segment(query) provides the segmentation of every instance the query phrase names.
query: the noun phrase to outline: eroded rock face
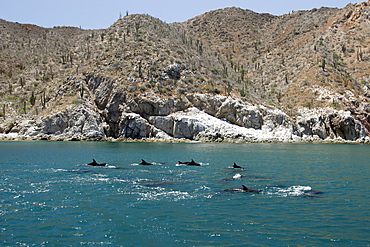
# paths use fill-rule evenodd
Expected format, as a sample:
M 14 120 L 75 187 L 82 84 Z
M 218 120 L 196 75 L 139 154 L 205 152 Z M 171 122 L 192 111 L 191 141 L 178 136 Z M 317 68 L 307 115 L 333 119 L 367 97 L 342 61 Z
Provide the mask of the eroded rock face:
M 126 113 L 128 114 L 123 114 L 120 121 L 119 126 L 118 138 L 129 138 L 136 139 L 147 138 L 156 136 L 157 132 L 159 132 L 154 126 L 150 125 L 148 121 L 140 116 L 140 115 L 133 113 Z
M 337 137 L 341 137 L 342 139 L 347 140 L 354 141 L 365 135 L 365 132 L 362 127 L 360 123 L 350 116 L 341 116 L 336 114 L 332 114 L 329 118 L 332 129 L 337 136 Z
M 352 117 L 349 112 L 337 111 L 327 111 L 323 112 L 316 112 L 316 114 L 309 114 L 303 115 L 297 119 L 298 130 L 297 132 L 300 137 L 309 136 L 316 137 L 322 140 L 331 139 L 331 140 L 340 138 L 339 139 L 351 141 L 361 140 L 366 138 L 367 136 L 365 128 L 361 124 L 361 123 Z
M 44 128 L 43 129 L 43 133 L 46 134 L 60 134 L 64 132 L 68 127 L 69 129 L 69 116 L 68 112 L 60 112 L 62 113 L 57 113 L 57 114 L 44 120 L 43 123 Z
M 141 115 L 145 115 L 152 116 L 152 115 L 159 116 L 165 116 L 175 112 L 184 110 L 188 108 L 190 104 L 188 100 L 184 97 L 185 98 L 160 98 L 156 96 L 152 95 L 145 96 L 143 95 L 136 96 L 138 97 L 128 99 L 127 103 L 129 111 L 137 113 Z
M 89 76 L 87 76 L 86 79 L 88 87 L 94 95 L 94 100 L 97 107 L 101 110 L 105 109 L 112 95 L 115 82 L 114 80 L 108 78 Z
M 194 140 L 195 138 L 200 132 L 205 130 L 206 128 L 202 122 L 203 121 L 198 120 L 196 115 L 194 116 L 187 116 L 184 112 L 184 115 L 176 115 L 176 114 L 164 117 L 160 116 L 159 117 L 153 116 L 149 118 L 150 123 L 157 127 L 159 129 L 163 130 L 167 134 L 175 138 L 183 138 L 187 139 Z
M 90 140 L 104 140 L 108 138 L 124 139 L 129 138 L 135 139 L 154 138 L 166 140 L 175 139 L 183 139 L 205 141 L 313 141 L 326 140 L 369 141 L 366 131 L 359 121 L 352 117 L 349 112 L 327 109 L 319 111 L 302 111 L 296 120 L 292 119 L 282 111 L 261 106 L 253 106 L 240 100 L 222 96 L 202 95 L 189 95 L 185 98 L 168 98 L 164 99 L 154 96 L 130 98 L 122 90 L 114 93 L 109 101 L 98 101 L 106 105 L 104 110 L 87 103 L 78 104 L 44 119 L 23 121 L 19 123 L 12 123 L 13 130 L 26 137 L 38 139 L 67 139 Z
M 188 100 L 192 103 L 194 107 L 197 107 L 201 109 L 207 113 L 211 115 L 216 115 L 216 114 L 218 110 L 221 106 L 223 102 L 227 100 L 227 97 L 225 96 L 204 94 L 191 94 L 186 96 Z
M 67 139 L 90 140 L 103 140 L 106 136 L 103 129 L 103 125 L 99 114 L 93 109 L 91 105 L 85 104 L 81 104 L 71 107 L 71 108 L 41 120 L 35 121 L 25 121 L 20 128 L 20 135 L 29 136 L 34 138 L 49 139 Z
M 237 100 L 233 100 L 227 99 L 221 105 L 215 115 L 219 118 L 224 118 L 228 121 L 239 126 L 248 128 L 261 129 L 264 121 L 261 113 L 257 107 L 246 105 Z

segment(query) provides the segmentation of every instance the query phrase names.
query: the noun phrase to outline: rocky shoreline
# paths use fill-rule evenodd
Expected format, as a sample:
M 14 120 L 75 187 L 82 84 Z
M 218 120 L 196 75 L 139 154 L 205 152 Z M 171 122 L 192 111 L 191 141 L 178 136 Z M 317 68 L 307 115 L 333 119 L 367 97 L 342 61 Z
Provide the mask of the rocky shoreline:
M 352 117 L 349 111 L 338 111 L 330 108 L 311 110 L 302 108 L 298 117 L 293 118 L 278 109 L 252 105 L 239 99 L 219 95 L 199 94 L 194 94 L 182 99 L 168 98 L 164 100 L 153 95 L 144 95 L 131 99 L 114 95 L 100 107 L 87 101 L 71 106 L 66 109 L 44 118 L 13 121 L 2 124 L 3 132 L 0 136 L 0 140 L 33 140 L 72 141 L 146 141 L 169 142 L 325 142 L 370 143 L 366 130 L 359 121 Z

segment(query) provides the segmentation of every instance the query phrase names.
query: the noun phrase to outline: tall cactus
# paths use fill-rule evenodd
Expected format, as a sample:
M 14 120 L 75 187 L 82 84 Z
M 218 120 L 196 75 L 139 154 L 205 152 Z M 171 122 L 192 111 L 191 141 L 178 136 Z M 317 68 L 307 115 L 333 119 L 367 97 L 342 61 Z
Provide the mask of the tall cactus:
M 33 91 L 29 100 L 29 101 L 32 106 L 34 106 L 36 101 L 36 98 Z

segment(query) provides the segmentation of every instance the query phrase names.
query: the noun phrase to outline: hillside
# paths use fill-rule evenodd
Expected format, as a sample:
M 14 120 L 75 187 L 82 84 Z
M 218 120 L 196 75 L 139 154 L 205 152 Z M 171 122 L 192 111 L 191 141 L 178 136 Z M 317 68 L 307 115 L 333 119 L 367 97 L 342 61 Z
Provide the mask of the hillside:
M 352 109 L 360 102 L 368 102 L 369 92 L 369 76 L 370 72 L 369 59 L 369 3 L 350 5 L 343 9 L 320 8 L 309 11 L 297 11 L 292 14 L 277 17 L 266 14 L 257 14 L 250 11 L 235 8 L 213 11 L 190 20 L 186 24 L 191 34 L 197 36 L 208 43 L 212 49 L 218 53 L 239 76 L 233 79 L 242 83 L 246 93 L 253 92 L 271 104 L 293 113 L 299 107 L 320 108 L 328 106 L 338 109 Z
M 5 138 L 48 139 L 82 139 L 97 140 L 134 138 L 179 139 L 222 141 L 298 141 L 323 140 L 364 141 L 369 139 L 370 123 L 369 113 L 370 81 L 370 1 L 355 5 L 351 4 L 342 9 L 322 8 L 309 11 L 297 11 L 289 15 L 277 16 L 256 13 L 238 8 L 227 8 L 209 12 L 182 23 L 167 24 L 148 15 L 127 15 L 105 30 L 86 30 L 70 27 L 56 27 L 49 29 L 27 24 L 12 23 L 0 19 L 0 130 Z M 208 126 L 209 121 L 216 122 L 222 119 L 217 128 Z

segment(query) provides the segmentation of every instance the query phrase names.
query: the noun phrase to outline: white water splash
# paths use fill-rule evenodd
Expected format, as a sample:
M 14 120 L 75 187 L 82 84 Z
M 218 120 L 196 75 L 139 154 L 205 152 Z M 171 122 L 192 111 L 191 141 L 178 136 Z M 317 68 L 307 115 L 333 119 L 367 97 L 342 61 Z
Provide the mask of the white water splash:
M 284 188 L 278 187 L 272 187 L 267 189 L 265 193 L 268 195 L 275 195 L 281 197 L 292 197 L 301 196 L 308 192 L 312 191 L 312 188 L 309 186 L 303 186 L 297 185 L 299 186 L 292 186 Z
M 233 177 L 233 179 L 241 179 L 242 177 L 242 175 L 240 174 L 235 174 Z
M 162 188 L 161 189 L 153 191 L 143 192 L 137 193 L 142 197 L 137 199 L 137 200 L 142 201 L 147 201 L 145 200 L 152 201 L 158 201 L 167 200 L 176 201 L 188 199 L 192 199 L 194 197 L 187 192 L 186 192 L 171 190 L 169 191 Z

